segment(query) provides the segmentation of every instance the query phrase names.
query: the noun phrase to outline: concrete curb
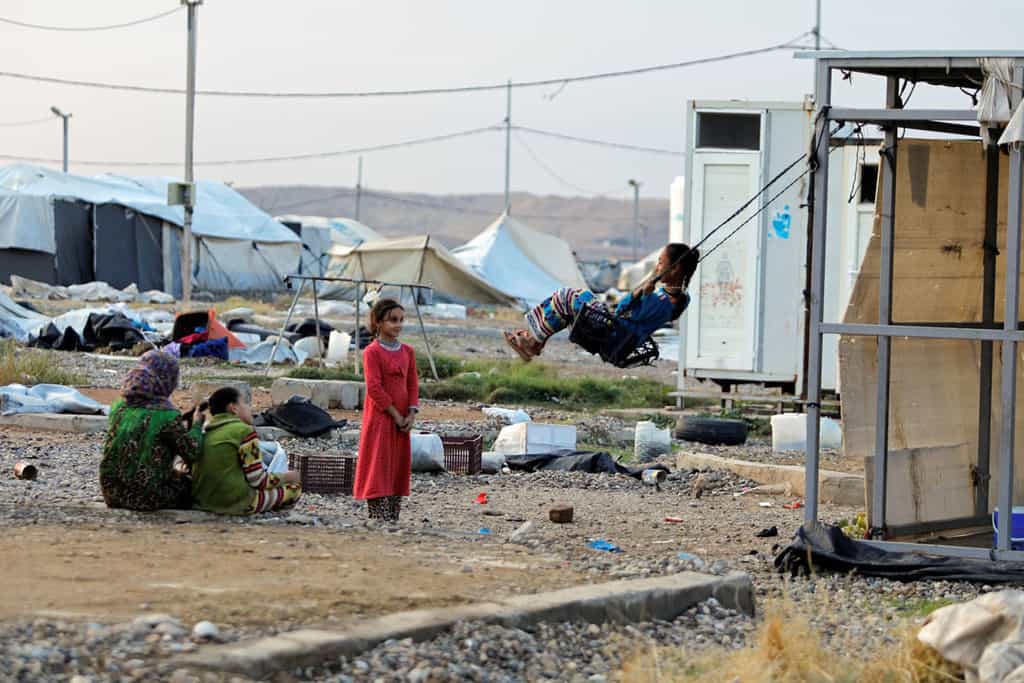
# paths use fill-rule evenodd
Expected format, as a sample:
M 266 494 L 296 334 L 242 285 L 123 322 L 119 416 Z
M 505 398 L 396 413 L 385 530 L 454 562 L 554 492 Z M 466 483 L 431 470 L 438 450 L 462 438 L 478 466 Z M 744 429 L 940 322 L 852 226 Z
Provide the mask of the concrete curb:
M 39 431 L 76 433 L 80 434 L 104 432 L 107 428 L 108 422 L 108 417 L 103 415 L 86 415 L 42 413 L 24 413 L 5 416 L 0 416 L 0 427 L 15 427 Z
M 777 465 L 732 459 L 701 453 L 682 453 L 676 459 L 677 468 L 726 470 L 763 484 L 790 484 L 795 495 L 802 496 L 805 489 L 805 470 L 802 466 L 788 465 Z M 841 505 L 863 507 L 865 503 L 865 478 L 861 475 L 825 470 L 819 470 L 819 498 L 823 502 Z
M 515 597 L 460 607 L 401 612 L 371 619 L 347 631 L 301 630 L 275 636 L 233 644 L 205 648 L 199 653 L 171 660 L 169 666 L 242 674 L 259 680 L 275 672 L 301 666 L 313 666 L 344 656 L 355 656 L 389 640 L 411 639 L 415 641 L 427 640 L 447 631 L 461 621 L 476 621 L 520 628 L 544 621 L 581 621 L 591 623 L 672 620 L 695 604 L 713 596 L 726 607 L 752 615 L 754 611 L 754 593 L 751 579 L 747 574 L 735 573 L 722 577 L 687 572 L 676 575 L 582 586 L 546 593 Z

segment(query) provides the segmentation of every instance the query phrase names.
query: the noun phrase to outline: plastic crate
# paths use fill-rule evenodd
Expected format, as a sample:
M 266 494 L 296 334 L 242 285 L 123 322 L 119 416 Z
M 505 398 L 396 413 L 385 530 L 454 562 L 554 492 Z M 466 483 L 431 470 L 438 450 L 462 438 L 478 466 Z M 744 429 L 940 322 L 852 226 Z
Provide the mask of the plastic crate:
M 331 495 L 352 495 L 356 468 L 356 457 L 351 455 L 333 454 L 314 454 L 293 453 L 289 455 L 289 469 L 299 472 L 303 492 Z
M 482 467 L 483 437 L 480 435 L 469 437 L 456 437 L 442 436 L 442 442 L 444 453 L 444 462 L 446 470 L 451 473 L 471 475 L 480 474 Z

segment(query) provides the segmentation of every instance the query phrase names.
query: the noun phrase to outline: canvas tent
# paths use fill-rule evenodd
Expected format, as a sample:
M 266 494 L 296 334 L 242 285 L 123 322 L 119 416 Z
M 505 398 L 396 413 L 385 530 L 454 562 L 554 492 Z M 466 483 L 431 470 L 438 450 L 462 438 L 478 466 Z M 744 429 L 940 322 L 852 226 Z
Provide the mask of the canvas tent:
M 295 215 L 275 216 L 276 220 L 293 230 L 300 237 L 302 244 L 302 255 L 298 273 L 321 275 L 325 274 L 330 257 L 330 249 L 335 246 L 349 247 L 358 245 L 364 242 L 383 239 L 381 235 L 365 224 L 350 218 Z
M 15 274 L 52 284 L 65 285 L 100 280 L 120 289 L 135 282 L 141 290 L 160 289 L 177 295 L 181 294 L 180 249 L 183 208 L 166 204 L 166 188 L 172 178 L 150 177 L 140 178 L 112 175 L 81 177 L 34 166 L 21 164 L 0 168 L 0 282 Z M 299 264 L 300 238 L 222 183 L 198 180 L 193 226 L 193 278 L 196 289 L 214 292 L 272 291 L 283 287 L 282 278 Z
M 354 247 L 332 247 L 328 276 L 373 280 L 385 282 L 429 285 L 442 298 L 461 303 L 515 305 L 516 301 L 464 266 L 443 247 L 428 235 L 366 242 Z M 325 286 L 321 294 L 326 298 L 341 298 L 351 295 L 352 287 L 340 283 L 333 286 Z
M 537 231 L 504 213 L 482 232 L 466 244 L 454 249 L 452 253 L 461 263 L 475 272 L 499 289 L 529 306 L 535 305 L 550 295 L 554 290 L 565 287 L 583 288 L 587 286 L 570 246 L 558 237 Z

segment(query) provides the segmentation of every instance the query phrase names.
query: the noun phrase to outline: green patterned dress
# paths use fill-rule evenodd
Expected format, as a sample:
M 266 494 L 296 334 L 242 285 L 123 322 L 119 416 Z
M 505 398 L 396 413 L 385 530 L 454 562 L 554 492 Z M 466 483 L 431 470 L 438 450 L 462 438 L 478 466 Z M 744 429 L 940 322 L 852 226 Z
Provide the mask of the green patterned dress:
M 176 455 L 190 466 L 197 460 L 202 436 L 201 426 L 197 424 L 188 432 L 178 410 L 130 407 L 120 400 L 112 406 L 100 470 L 100 485 L 107 507 L 146 511 L 161 509 L 187 509 L 191 507 L 189 478 L 178 474 L 173 467 Z

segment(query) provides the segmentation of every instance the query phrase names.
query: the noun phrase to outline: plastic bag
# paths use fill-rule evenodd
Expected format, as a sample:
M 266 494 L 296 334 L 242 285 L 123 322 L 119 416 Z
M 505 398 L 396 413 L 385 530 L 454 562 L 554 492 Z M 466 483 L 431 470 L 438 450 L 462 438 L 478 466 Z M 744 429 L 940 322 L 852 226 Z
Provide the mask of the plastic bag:
M 495 406 L 491 406 L 483 408 L 483 413 L 490 417 L 496 417 L 504 420 L 509 424 L 518 424 L 532 421 L 531 417 L 521 409 L 512 410 Z
M 414 433 L 410 435 L 412 456 L 411 471 L 424 473 L 444 471 L 444 450 L 441 438 L 437 434 L 421 433 Z
M 982 133 L 988 143 L 988 127 L 1000 128 L 1010 120 L 1012 113 L 1009 88 L 1012 81 L 1013 60 L 1006 58 L 983 58 L 978 60 L 985 79 L 978 97 L 978 110 L 977 119 L 981 126 Z
M 652 421 L 641 421 L 636 424 L 635 433 L 634 455 L 637 462 L 649 462 L 661 456 L 671 454 L 671 434 L 669 429 L 659 429 Z

